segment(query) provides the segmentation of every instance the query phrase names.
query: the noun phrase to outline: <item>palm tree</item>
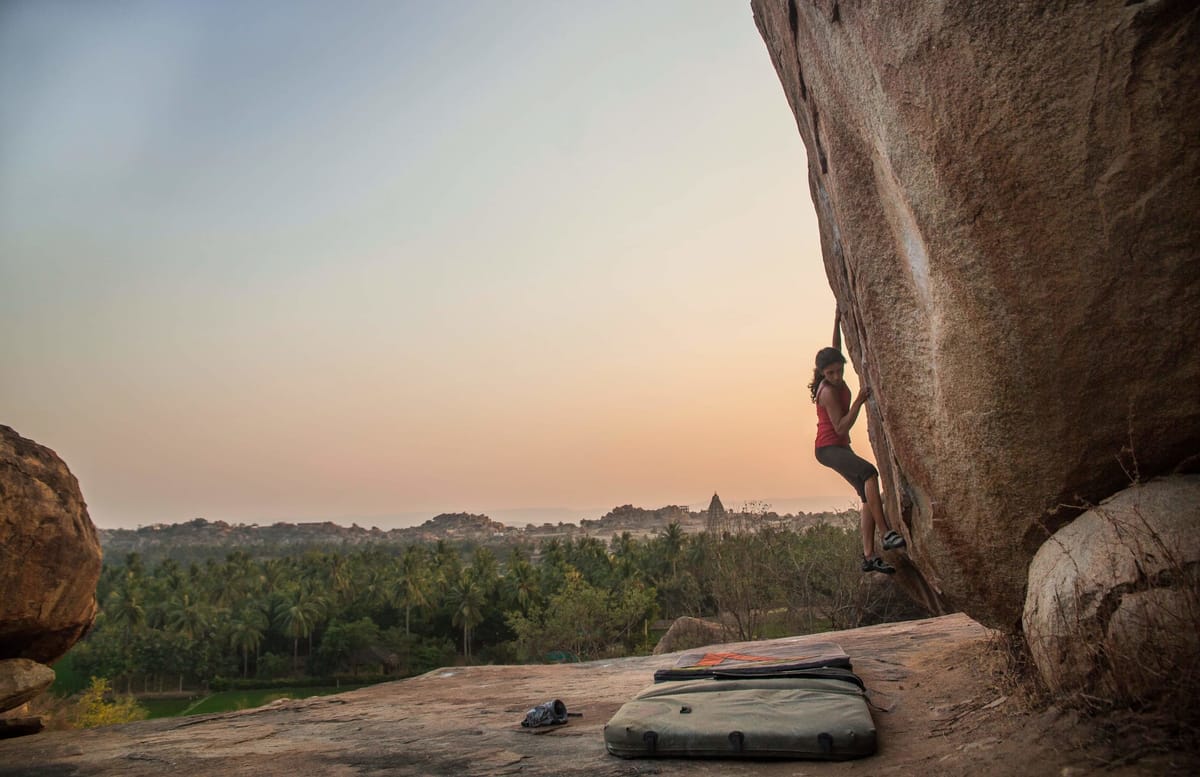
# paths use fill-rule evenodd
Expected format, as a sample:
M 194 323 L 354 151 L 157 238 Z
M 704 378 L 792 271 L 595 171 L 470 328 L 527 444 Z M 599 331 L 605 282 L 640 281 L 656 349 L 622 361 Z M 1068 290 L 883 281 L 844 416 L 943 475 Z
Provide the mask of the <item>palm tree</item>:
M 144 571 L 144 567 L 143 560 L 140 554 L 135 551 L 127 554 L 124 565 L 127 578 L 131 579 L 135 581 L 140 580 Z
M 518 547 L 512 551 L 505 580 L 513 594 L 523 615 L 528 615 L 529 609 L 535 600 L 538 590 L 537 572 Z
M 198 640 L 204 637 L 211 624 L 211 614 L 209 608 L 197 600 L 189 589 L 184 588 L 165 605 L 165 624 L 168 630 L 187 642 L 185 646 L 176 641 L 177 656 L 188 653 L 195 647 Z M 185 673 L 181 670 L 179 674 L 179 688 L 182 692 Z
M 256 581 L 256 565 L 244 550 L 236 550 L 227 555 L 225 563 L 218 568 L 218 572 L 209 580 L 211 588 L 211 601 L 220 608 L 232 609 L 246 598 Z
M 133 575 L 125 575 L 109 595 L 105 608 L 105 614 L 116 624 L 123 625 L 127 631 L 133 633 L 140 632 L 145 622 L 145 609 L 142 603 L 143 595 L 139 582 L 140 578 Z M 121 651 L 125 659 L 125 665 L 132 667 L 126 679 L 126 691 L 130 689 L 133 680 L 132 661 L 132 639 L 125 639 L 121 645 Z
M 154 576 L 156 580 L 160 581 L 163 587 L 172 592 L 177 592 L 182 586 L 184 577 L 183 572 L 176 561 L 174 559 L 168 558 L 161 561 L 154 571 Z
M 293 640 L 293 670 L 298 669 L 298 642 L 301 637 L 311 637 L 312 631 L 319 617 L 321 609 L 315 595 L 303 588 L 298 588 L 291 597 L 282 598 L 278 604 L 276 612 L 276 621 Z
M 613 582 L 613 587 L 616 588 L 641 577 L 641 571 L 637 566 L 638 544 L 629 531 L 625 531 L 618 537 L 614 538 L 611 544 L 614 562 L 613 570 L 616 574 L 616 578 Z
M 685 536 L 683 529 L 677 521 L 670 522 L 664 532 L 659 535 L 662 541 L 665 555 L 671 566 L 671 578 L 676 577 L 678 562 L 682 553 Z
M 326 561 L 329 587 L 336 602 L 343 607 L 347 604 L 354 591 L 354 571 L 349 559 L 339 554 L 335 553 L 329 556 Z
M 612 561 L 608 554 L 607 548 L 601 540 L 593 537 L 581 537 L 576 540 L 566 542 L 564 548 L 568 562 L 582 573 L 584 578 L 592 585 L 605 586 L 611 581 Z
M 210 624 L 208 608 L 196 600 L 190 591 L 183 591 L 169 603 L 167 614 L 167 625 L 169 629 L 185 637 L 190 641 L 194 641 L 205 633 Z
M 245 597 L 245 585 L 244 578 L 237 576 L 234 570 L 225 570 L 208 581 L 209 599 L 219 608 L 229 610 Z
M 548 599 L 564 588 L 567 573 L 574 568 L 570 563 L 567 557 L 567 551 L 562 541 L 557 538 L 552 538 L 541 543 L 540 550 L 540 560 L 537 566 L 539 581 L 539 588 L 543 596 Z
M 494 553 L 488 547 L 480 546 L 475 549 L 472 557 L 471 566 L 476 579 L 482 585 L 486 587 L 498 578 L 498 569 L 499 565 Z
M 232 621 L 229 628 L 229 638 L 232 647 L 242 652 L 243 658 L 243 678 L 248 677 L 248 656 L 251 649 L 257 653 L 269 622 L 263 612 L 253 607 L 246 607 Z
M 140 589 L 133 581 L 126 579 L 111 592 L 105 609 L 110 618 L 116 623 L 122 624 L 131 631 L 141 626 L 145 621 L 145 609 L 142 603 L 142 594 Z
M 352 593 L 356 597 L 356 601 L 365 612 L 376 611 L 381 607 L 385 608 L 389 606 L 394 596 L 395 585 L 391 575 L 391 571 L 381 558 L 379 561 L 367 561 L 358 575 L 358 579 Z
M 452 591 L 453 600 L 457 604 L 452 619 L 452 624 L 463 628 L 463 651 L 465 660 L 470 661 L 470 638 L 472 630 L 483 621 L 484 590 L 473 571 L 468 568 L 462 572 Z
M 439 539 L 434 547 L 433 556 L 433 574 L 435 582 L 443 586 L 451 586 L 458 580 L 462 567 L 461 558 L 458 551 L 443 539 Z
M 262 592 L 266 594 L 274 594 L 288 577 L 289 570 L 285 559 L 269 558 L 262 561 L 259 579 Z
M 402 577 L 400 599 L 403 604 L 405 612 L 405 635 L 410 635 L 410 613 L 414 607 L 419 609 L 428 606 L 432 579 L 423 548 L 411 544 L 406 549 L 401 562 Z

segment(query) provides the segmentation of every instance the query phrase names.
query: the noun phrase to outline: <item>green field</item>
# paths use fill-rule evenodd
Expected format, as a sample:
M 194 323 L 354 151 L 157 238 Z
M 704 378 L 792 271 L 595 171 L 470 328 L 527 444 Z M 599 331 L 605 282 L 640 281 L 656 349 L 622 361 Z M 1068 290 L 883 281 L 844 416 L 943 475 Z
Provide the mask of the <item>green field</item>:
M 287 698 L 291 699 L 332 694 L 350 690 L 352 686 L 326 686 L 318 687 L 284 688 L 253 690 L 228 691 L 190 698 L 176 699 L 166 699 L 144 698 L 138 700 L 139 704 L 148 710 L 150 718 L 159 718 L 201 714 L 210 714 L 259 707 L 279 699 Z
M 139 699 L 137 703 L 148 711 L 148 718 L 161 718 L 177 716 L 183 714 L 184 710 L 196 703 L 197 699 L 186 698 L 174 699 L 167 699 L 152 698 L 148 699 Z

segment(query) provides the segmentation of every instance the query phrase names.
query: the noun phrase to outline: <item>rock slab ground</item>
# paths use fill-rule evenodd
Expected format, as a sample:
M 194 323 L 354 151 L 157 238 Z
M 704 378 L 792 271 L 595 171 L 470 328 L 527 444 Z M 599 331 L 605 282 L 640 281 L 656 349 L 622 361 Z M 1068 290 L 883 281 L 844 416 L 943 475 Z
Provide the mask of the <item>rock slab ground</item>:
M 998 684 L 992 647 L 997 635 L 963 614 L 771 641 L 799 645 L 812 641 L 836 641 L 848 652 L 871 693 L 881 748 L 875 757 L 849 762 L 768 761 L 624 760 L 606 754 L 602 727 L 622 704 L 651 683 L 654 670 L 674 665 L 677 654 L 563 665 L 458 667 L 327 697 L 277 702 L 261 708 L 221 714 L 149 721 L 84 731 L 51 732 L 0 742 L 0 777 L 23 775 L 224 776 L 293 777 L 300 774 L 345 775 L 548 775 L 891 775 L 1125 775 L 1195 773 L 1196 763 L 1178 763 L 1179 756 L 1159 755 L 1116 767 L 1101 745 L 1089 744 L 1084 727 L 1069 713 L 1029 711 Z M 571 712 L 583 713 L 564 726 L 532 730 L 520 728 L 527 709 L 555 697 L 563 700 Z

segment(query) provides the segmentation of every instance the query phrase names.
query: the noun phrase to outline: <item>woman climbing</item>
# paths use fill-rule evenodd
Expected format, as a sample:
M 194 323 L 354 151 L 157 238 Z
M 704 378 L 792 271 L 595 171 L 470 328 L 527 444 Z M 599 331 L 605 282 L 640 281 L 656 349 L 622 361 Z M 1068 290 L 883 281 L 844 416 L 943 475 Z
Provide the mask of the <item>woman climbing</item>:
M 862 571 L 893 574 L 896 569 L 873 551 L 876 527 L 883 534 L 882 545 L 884 551 L 906 547 L 904 537 L 890 528 L 883 511 L 877 469 L 870 463 L 855 454 L 850 447 L 849 431 L 856 421 L 862 406 L 871 392 L 868 386 L 862 386 L 852 403 L 850 391 L 843 378 L 846 360 L 840 350 L 840 310 L 835 320 L 833 347 L 822 348 L 816 356 L 813 382 L 809 386 L 818 417 L 815 451 L 818 462 L 836 471 L 854 487 L 863 503 L 860 524 L 863 546 Z

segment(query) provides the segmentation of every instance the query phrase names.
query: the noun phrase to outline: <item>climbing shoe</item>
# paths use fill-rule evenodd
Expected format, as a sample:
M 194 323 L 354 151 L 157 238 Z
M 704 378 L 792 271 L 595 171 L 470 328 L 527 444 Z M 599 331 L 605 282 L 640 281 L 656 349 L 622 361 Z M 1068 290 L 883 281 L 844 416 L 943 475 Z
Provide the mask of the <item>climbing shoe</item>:
M 890 530 L 884 534 L 882 541 L 882 548 L 885 550 L 891 550 L 906 547 L 906 541 L 901 534 L 894 530 Z
M 864 558 L 861 567 L 863 572 L 877 572 L 885 574 L 892 574 L 896 572 L 895 568 L 886 562 L 880 556 L 876 556 L 871 558 Z
M 567 724 L 568 715 L 567 708 L 561 700 L 556 699 L 538 705 L 529 710 L 521 725 L 527 728 L 555 725 Z

